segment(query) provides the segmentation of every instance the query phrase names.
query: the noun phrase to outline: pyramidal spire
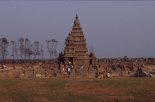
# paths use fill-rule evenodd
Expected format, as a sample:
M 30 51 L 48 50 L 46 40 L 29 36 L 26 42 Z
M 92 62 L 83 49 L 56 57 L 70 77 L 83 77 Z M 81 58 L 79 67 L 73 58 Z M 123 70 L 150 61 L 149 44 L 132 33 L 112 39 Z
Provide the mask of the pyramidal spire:
M 76 14 L 76 20 L 78 20 L 78 14 Z
M 80 25 L 80 23 L 77 13 L 74 21 L 74 26 L 77 25 L 81 26 Z

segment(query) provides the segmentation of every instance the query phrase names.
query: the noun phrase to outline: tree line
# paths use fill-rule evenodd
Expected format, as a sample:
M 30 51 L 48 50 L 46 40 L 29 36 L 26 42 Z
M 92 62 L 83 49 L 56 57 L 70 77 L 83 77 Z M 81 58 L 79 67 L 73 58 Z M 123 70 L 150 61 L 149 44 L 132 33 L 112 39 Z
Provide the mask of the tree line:
M 6 60 L 17 61 L 17 60 L 23 62 L 30 61 L 34 60 L 32 61 L 43 60 L 44 58 L 45 48 L 47 48 L 47 50 L 49 54 L 50 57 L 49 58 L 50 62 L 53 58 L 54 60 L 57 56 L 57 49 L 58 41 L 55 39 L 46 40 L 46 47 L 43 46 L 43 44 L 39 41 L 37 41 L 31 42 L 30 39 L 26 38 L 20 38 L 15 41 L 16 40 L 7 41 L 9 40 L 5 37 L 1 37 L 3 38 L 0 37 L 0 61 L 2 63 L 6 63 Z

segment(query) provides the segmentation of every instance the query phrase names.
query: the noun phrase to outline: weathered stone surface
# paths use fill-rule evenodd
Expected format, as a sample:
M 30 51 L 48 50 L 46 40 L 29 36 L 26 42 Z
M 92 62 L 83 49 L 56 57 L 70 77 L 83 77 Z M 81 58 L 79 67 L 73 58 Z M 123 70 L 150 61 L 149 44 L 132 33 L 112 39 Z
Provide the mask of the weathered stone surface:
M 94 64 L 95 59 L 96 61 L 96 56 L 95 58 L 94 53 L 91 53 L 91 55 L 89 55 L 87 47 L 86 40 L 84 36 L 83 31 L 80 24 L 80 19 L 79 21 L 77 14 L 76 17 L 74 21 L 72 29 L 65 41 L 65 44 L 64 51 L 59 57 L 59 61 L 62 65 L 62 63 L 66 66 L 70 64 L 73 65 L 74 68 L 78 68 L 83 67 L 86 69 L 89 67 L 90 63 L 90 62 Z M 94 61 L 89 61 L 92 60 Z

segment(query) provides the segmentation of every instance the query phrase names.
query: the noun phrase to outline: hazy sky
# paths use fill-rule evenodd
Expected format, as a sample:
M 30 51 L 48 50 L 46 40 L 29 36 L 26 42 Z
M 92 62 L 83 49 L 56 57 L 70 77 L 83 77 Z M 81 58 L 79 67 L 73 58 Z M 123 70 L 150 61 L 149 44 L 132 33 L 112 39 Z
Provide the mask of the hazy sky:
M 45 44 L 45 40 L 56 38 L 59 42 L 59 51 L 63 50 L 64 44 L 64 40 L 68 35 L 71 30 L 76 13 L 78 14 L 85 36 L 87 40 L 87 45 L 88 49 L 93 48 L 95 53 L 99 57 L 121 57 L 125 56 L 134 57 L 155 57 L 155 1 L 124 1 L 126 2 L 120 1 L 109 1 L 111 2 L 103 1 L 73 1 L 75 2 L 69 1 L 26 1 L 11 1 L 7 2 L 3 1 L 0 1 L 0 37 L 6 37 L 10 40 L 16 40 L 21 37 L 28 38 L 32 41 L 38 40 Z

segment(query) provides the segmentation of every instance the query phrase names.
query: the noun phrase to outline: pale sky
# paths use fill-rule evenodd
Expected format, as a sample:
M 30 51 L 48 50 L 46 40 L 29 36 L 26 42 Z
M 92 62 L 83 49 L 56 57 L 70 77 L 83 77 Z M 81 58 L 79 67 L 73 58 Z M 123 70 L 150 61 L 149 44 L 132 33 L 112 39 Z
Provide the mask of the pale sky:
M 155 1 L 104 1 L 45 1 L 10 1 L 6 2 L 4 1 L 0 1 L 0 37 L 6 37 L 10 40 L 16 40 L 22 37 L 29 38 L 32 42 L 38 40 L 43 43 L 46 49 L 45 41 L 53 38 L 59 41 L 58 47 L 59 53 L 63 49 L 64 45 L 64 41 L 68 34 L 71 30 L 76 13 L 78 14 L 85 37 L 87 41 L 87 45 L 88 49 L 93 48 L 95 53 L 96 53 L 97 57 L 121 57 L 125 56 L 134 57 L 155 57 Z

